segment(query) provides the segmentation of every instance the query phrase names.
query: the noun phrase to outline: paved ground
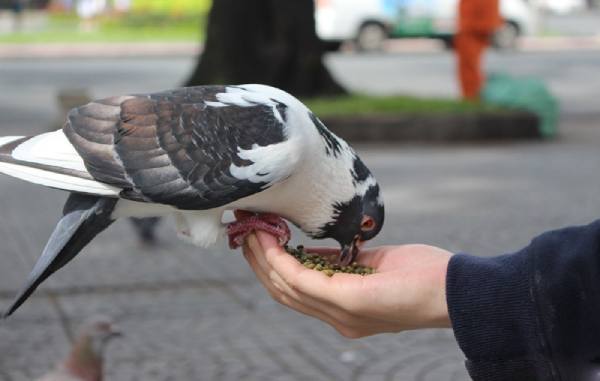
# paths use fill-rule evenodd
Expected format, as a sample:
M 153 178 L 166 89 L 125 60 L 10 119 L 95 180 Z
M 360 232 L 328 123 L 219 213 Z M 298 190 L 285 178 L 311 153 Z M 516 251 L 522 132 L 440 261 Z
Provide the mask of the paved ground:
M 59 88 L 87 88 L 95 98 L 122 93 L 134 93 L 169 88 L 182 84 L 194 61 L 193 56 L 183 57 L 179 56 L 171 58 L 73 59 L 25 59 L 3 60 L 0 66 L 0 120 L 3 133 L 16 133 L 26 127 L 35 130 L 43 130 L 50 120 L 57 118 L 55 98 Z M 351 90 L 380 94 L 401 93 L 429 96 L 457 96 L 458 90 L 454 76 L 454 56 L 448 52 L 434 52 L 362 55 L 358 54 L 332 54 L 326 59 L 334 75 Z M 600 87 L 600 78 L 597 74 L 600 58 L 600 50 L 526 53 L 519 52 L 507 53 L 493 52 L 487 56 L 487 71 L 492 72 L 504 72 L 519 76 L 535 76 L 544 79 L 555 95 L 560 99 L 563 111 L 568 114 L 598 113 L 598 94 Z
M 411 53 L 363 55 L 356 54 L 330 55 L 328 61 L 332 68 L 334 75 L 344 82 L 351 89 L 379 94 L 406 93 L 427 96 L 458 96 L 458 88 L 453 76 L 455 69 L 454 56 L 448 52 L 431 52 L 418 54 Z M 600 76 L 595 74 L 600 63 L 600 51 L 564 51 L 562 52 L 491 52 L 486 57 L 486 71 L 490 73 L 507 73 L 514 76 L 535 77 L 544 80 L 551 90 L 560 100 L 562 111 L 568 114 L 598 112 L 598 104 L 597 96 L 600 86 Z
M 0 323 L 0 380 L 28 380 L 43 373 L 65 352 L 71 332 L 84 319 L 99 312 L 116 317 L 128 336 L 110 347 L 107 367 L 109 380 L 467 380 L 460 353 L 449 330 L 435 330 L 379 336 L 355 341 L 343 339 L 327 326 L 278 306 L 266 296 L 239 255 L 222 247 L 208 252 L 180 243 L 166 223 L 160 231 L 162 245 L 152 250 L 141 249 L 131 237 L 132 231 L 126 222 L 119 222 L 93 242 L 80 257 L 53 277 L 12 319 Z M 385 230 L 374 244 L 422 242 L 480 255 L 492 255 L 513 251 L 527 244 L 534 235 L 548 229 L 589 222 L 598 217 L 600 121 L 587 109 L 573 109 L 563 126 L 561 137 L 554 142 L 448 146 L 361 146 L 357 148 L 383 185 L 388 215 Z M 171 87 L 179 82 L 189 66 L 190 60 L 81 60 L 37 62 L 5 60 L 0 67 L 0 135 L 42 131 L 54 114 L 53 96 L 58 86 L 90 86 L 95 96 Z M 0 306 L 7 304 L 30 270 L 56 220 L 66 195 L 0 176 L 0 243 Z M 414 76 L 412 91 L 420 89 L 420 82 L 434 90 L 424 70 L 445 64 L 445 57 L 396 57 L 397 75 Z M 356 60 L 339 56 L 329 61 L 347 82 L 361 70 Z M 383 58 L 364 64 L 361 76 L 379 80 L 372 70 L 391 70 L 392 63 Z M 574 57 L 567 71 L 575 73 L 589 64 Z M 433 76 L 440 76 L 439 87 L 447 89 L 449 79 L 434 71 Z M 419 69 L 418 60 L 432 65 Z M 563 78 L 566 87 L 574 77 Z M 570 86 L 586 86 L 584 81 Z

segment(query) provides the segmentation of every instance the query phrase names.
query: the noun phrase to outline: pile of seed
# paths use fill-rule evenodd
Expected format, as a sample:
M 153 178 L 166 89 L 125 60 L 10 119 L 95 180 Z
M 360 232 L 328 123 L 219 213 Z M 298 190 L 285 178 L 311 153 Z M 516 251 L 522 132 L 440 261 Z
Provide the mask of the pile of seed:
M 312 254 L 304 252 L 304 247 L 301 245 L 294 249 L 287 246 L 285 247 L 286 251 L 299 261 L 304 267 L 322 272 L 328 276 L 332 276 L 336 273 L 344 273 L 364 275 L 369 275 L 376 272 L 374 268 L 363 266 L 355 262 L 347 266 L 342 266 L 336 263 L 332 263 L 327 257 L 316 254 Z

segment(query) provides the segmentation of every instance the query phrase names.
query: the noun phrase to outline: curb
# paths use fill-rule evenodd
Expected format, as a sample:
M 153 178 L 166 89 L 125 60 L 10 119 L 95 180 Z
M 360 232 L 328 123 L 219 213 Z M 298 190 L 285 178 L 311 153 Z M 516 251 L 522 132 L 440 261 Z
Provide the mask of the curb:
M 115 58 L 138 57 L 151 57 L 196 56 L 201 50 L 201 44 L 196 42 L 152 42 L 150 43 L 77 43 L 73 44 L 61 43 L 53 43 L 43 44 L 39 43 L 21 44 L 0 44 L 0 58 L 22 59 L 43 58 Z
M 426 142 L 437 143 L 521 140 L 542 139 L 539 129 L 539 121 L 536 115 L 523 111 L 505 112 L 488 112 L 464 114 L 412 114 L 390 115 L 327 117 L 322 118 L 325 125 L 337 135 L 350 142 Z
M 131 57 L 145 57 L 194 56 L 201 52 L 202 44 L 198 42 L 92 42 L 88 43 L 0 43 L 0 58 L 11 59 L 46 58 L 108 58 Z M 518 52 L 590 51 L 600 50 L 600 36 L 579 37 L 573 36 L 569 37 L 524 37 L 519 41 Z M 401 39 L 388 41 L 386 52 L 393 53 L 419 53 L 438 52 L 442 50 L 439 41 L 424 39 Z

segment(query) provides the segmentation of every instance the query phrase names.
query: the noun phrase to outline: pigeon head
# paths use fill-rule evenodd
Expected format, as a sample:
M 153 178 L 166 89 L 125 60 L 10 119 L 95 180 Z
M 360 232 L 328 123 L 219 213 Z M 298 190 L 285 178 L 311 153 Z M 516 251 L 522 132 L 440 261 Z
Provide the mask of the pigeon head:
M 101 353 L 103 349 L 110 340 L 123 334 L 110 318 L 102 316 L 96 316 L 85 324 L 82 328 L 80 336 L 80 340 L 89 344 L 96 353 Z
M 335 212 L 334 221 L 327 226 L 327 232 L 324 237 L 332 238 L 339 242 L 341 249 L 339 261 L 343 265 L 347 265 L 353 262 L 356 258 L 360 248 L 364 242 L 374 238 L 380 231 L 383 225 L 384 219 L 384 206 L 379 195 L 379 188 L 377 184 L 370 186 L 367 191 L 363 196 L 357 195 L 349 201 L 334 205 Z
M 340 244 L 341 248 L 339 261 L 343 265 L 348 265 L 355 260 L 360 248 L 364 242 L 372 239 L 381 231 L 384 221 L 384 205 L 379 186 L 370 172 L 358 157 L 354 156 L 353 160 L 352 179 L 354 194 L 350 200 L 333 203 L 333 209 L 332 220 L 321 228 L 321 232 L 317 238 L 333 238 Z
M 106 346 L 110 339 L 122 335 L 110 318 L 102 316 L 96 316 L 84 324 L 79 334 L 75 340 L 68 356 L 59 366 L 58 374 L 44 378 L 49 380 L 60 379 L 95 381 L 103 379 L 103 353 Z

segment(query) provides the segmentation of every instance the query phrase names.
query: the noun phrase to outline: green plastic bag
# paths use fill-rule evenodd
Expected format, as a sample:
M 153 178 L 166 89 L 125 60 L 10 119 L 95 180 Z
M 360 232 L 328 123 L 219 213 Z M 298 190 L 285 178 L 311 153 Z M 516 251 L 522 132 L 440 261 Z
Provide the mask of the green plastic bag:
M 527 110 L 537 115 L 540 120 L 540 125 L 539 127 L 541 136 L 548 138 L 556 136 L 559 114 L 559 107 L 557 99 L 551 94 L 548 88 L 541 79 L 529 77 L 513 77 L 507 74 L 500 74 L 496 73 L 488 76 L 483 90 L 481 96 L 482 101 L 489 104 L 518 109 Z

